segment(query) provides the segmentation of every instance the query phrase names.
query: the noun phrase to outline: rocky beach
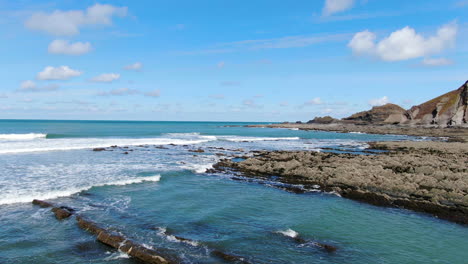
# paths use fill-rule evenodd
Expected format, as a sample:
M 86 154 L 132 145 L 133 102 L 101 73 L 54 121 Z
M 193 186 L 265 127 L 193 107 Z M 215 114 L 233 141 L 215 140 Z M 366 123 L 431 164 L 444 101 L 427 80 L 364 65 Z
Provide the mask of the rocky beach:
M 251 158 L 238 162 L 226 159 L 219 162 L 214 167 L 217 172 L 234 171 L 240 172 L 244 176 L 273 180 L 293 186 L 290 190 L 297 192 L 297 186 L 303 186 L 304 190 L 314 191 L 318 190 L 335 193 L 343 197 L 368 203 L 374 205 L 396 207 L 427 213 L 443 219 L 462 224 L 468 224 L 468 144 L 427 141 L 418 142 L 383 142 L 371 143 L 368 149 L 385 151 L 378 154 L 347 154 L 307 151 L 264 151 L 256 153 Z M 299 192 L 303 191 L 302 187 Z
M 366 150 L 354 153 L 340 153 L 335 149 L 329 149 L 325 152 L 309 151 L 261 151 L 239 163 L 225 158 L 214 166 L 214 171 L 239 171 L 243 176 L 269 179 L 294 186 L 301 185 L 307 190 L 331 192 L 347 198 L 381 206 L 397 207 L 430 214 L 436 217 L 462 224 L 468 225 L 468 129 L 466 117 L 468 113 L 468 81 L 459 88 L 407 110 L 393 104 L 374 107 L 370 110 L 357 113 L 340 120 L 330 117 L 318 117 L 306 123 L 301 122 L 260 125 L 249 125 L 248 127 L 261 127 L 291 129 L 309 131 L 324 131 L 342 133 L 406 135 L 420 137 L 421 141 L 385 142 L 370 142 Z

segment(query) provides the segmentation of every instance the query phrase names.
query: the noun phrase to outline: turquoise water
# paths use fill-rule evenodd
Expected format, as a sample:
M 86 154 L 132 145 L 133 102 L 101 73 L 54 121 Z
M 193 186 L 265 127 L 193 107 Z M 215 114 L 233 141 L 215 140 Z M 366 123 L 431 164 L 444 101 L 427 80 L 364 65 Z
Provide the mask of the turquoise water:
M 211 250 L 219 250 L 243 257 L 253 263 L 465 263 L 468 258 L 468 228 L 407 210 L 377 207 L 348 200 L 326 193 L 294 194 L 256 182 L 236 181 L 226 174 L 207 174 L 203 172 L 221 157 L 214 153 L 243 155 L 250 150 L 269 149 L 294 149 L 319 150 L 326 147 L 360 150 L 366 146 L 364 142 L 375 140 L 416 140 L 405 136 L 349 134 L 241 127 L 247 123 L 183 122 L 113 122 L 91 121 L 14 121 L 2 120 L 0 124 L 0 208 L 0 263 L 137 263 L 131 258 L 95 241 L 93 236 L 79 229 L 73 219 L 58 222 L 49 210 L 31 206 L 30 201 L 35 198 L 44 199 L 76 208 L 81 214 L 103 225 L 119 230 L 126 235 L 150 247 L 162 248 L 175 255 L 184 263 L 224 263 L 210 255 Z M 296 232 L 304 239 L 334 245 L 339 249 L 331 255 L 310 243 L 298 243 L 286 235 Z M 191 244 L 179 242 L 163 234 L 164 228 L 175 235 L 196 241 Z M 113 151 L 93 152 L 92 147 L 119 145 Z M 202 148 L 206 152 L 196 153 L 187 151 Z

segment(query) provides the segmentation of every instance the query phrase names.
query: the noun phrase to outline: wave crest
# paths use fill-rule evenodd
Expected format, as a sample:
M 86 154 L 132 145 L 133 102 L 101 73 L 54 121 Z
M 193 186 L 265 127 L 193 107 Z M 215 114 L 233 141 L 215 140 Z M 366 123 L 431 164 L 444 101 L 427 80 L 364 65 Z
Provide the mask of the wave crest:
M 37 133 L 27 133 L 25 134 L 0 134 L 0 140 L 30 140 L 40 138 L 46 138 L 47 136 L 47 134 Z

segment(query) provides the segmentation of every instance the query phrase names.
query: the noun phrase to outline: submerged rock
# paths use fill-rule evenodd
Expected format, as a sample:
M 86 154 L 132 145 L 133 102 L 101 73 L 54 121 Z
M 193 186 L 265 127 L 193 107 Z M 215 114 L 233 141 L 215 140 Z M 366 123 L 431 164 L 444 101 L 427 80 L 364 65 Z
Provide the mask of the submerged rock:
M 224 260 L 225 261 L 229 262 L 238 263 L 249 264 L 249 262 L 247 261 L 242 257 L 236 255 L 228 254 L 218 250 L 213 250 L 211 253 L 211 255 L 219 258 Z
M 37 205 L 44 208 L 51 207 L 53 207 L 53 204 L 50 203 L 45 201 L 34 199 L 32 202 L 32 204 Z
M 153 249 L 148 248 L 129 239 L 122 235 L 105 229 L 101 227 L 97 224 L 78 215 L 76 218 L 79 227 L 97 236 L 97 240 L 105 244 L 121 251 L 131 256 L 136 258 L 144 263 L 155 264 L 163 264 L 176 263 L 176 261 L 169 260 L 169 259 L 160 255 L 160 253 Z

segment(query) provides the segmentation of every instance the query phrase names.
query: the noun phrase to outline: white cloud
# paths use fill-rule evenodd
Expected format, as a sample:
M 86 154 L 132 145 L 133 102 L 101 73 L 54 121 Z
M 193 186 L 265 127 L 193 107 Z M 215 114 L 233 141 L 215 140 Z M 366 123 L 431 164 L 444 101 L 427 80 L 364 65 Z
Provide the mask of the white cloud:
M 453 61 L 445 58 L 424 58 L 422 62 L 423 65 L 426 66 L 434 67 L 439 66 L 444 66 L 453 64 Z
M 37 75 L 37 79 L 42 80 L 67 80 L 73 77 L 81 76 L 82 72 L 69 68 L 71 67 L 65 66 L 61 66 L 57 67 L 47 66 L 43 71 L 38 73 Z
M 355 3 L 355 0 L 325 0 L 325 5 L 323 11 L 323 15 L 326 16 L 345 11 L 353 7 Z
M 313 99 L 306 102 L 305 105 L 318 105 L 323 104 L 323 103 L 321 99 L 322 98 L 317 97 Z
M 112 25 L 112 16 L 118 16 L 122 17 L 127 15 L 127 7 L 117 7 L 106 4 L 98 4 L 88 7 L 85 11 L 81 10 L 72 10 L 68 11 L 56 10 L 51 13 L 39 12 L 33 13 L 29 19 L 25 23 L 26 27 L 32 30 L 41 31 L 52 35 L 63 36 L 69 36 L 78 34 L 81 27 L 85 25 Z
M 90 52 L 92 48 L 90 43 L 88 42 L 80 42 L 70 43 L 69 41 L 65 40 L 58 40 L 58 39 L 51 42 L 48 47 L 48 52 L 52 54 L 78 55 L 86 54 L 86 53 Z
M 426 37 L 416 33 L 414 29 L 408 26 L 392 33 L 387 37 L 376 43 L 377 35 L 367 30 L 355 34 L 353 38 L 348 45 L 353 51 L 354 55 L 363 55 L 374 56 L 384 61 L 399 61 L 428 56 L 432 54 L 436 54 L 454 46 L 456 40 L 458 29 L 458 25 L 455 23 L 449 23 L 439 28 L 434 36 Z
M 155 90 L 148 92 L 147 91 L 144 95 L 146 96 L 153 97 L 159 97 L 160 95 L 160 91 L 159 89 L 155 89 Z
M 30 80 L 25 80 L 27 81 L 23 81 L 20 85 L 20 89 L 25 90 L 31 89 L 35 89 L 37 87 L 36 83 Z
M 140 62 L 135 62 L 135 63 L 128 65 L 123 68 L 126 70 L 131 70 L 138 71 L 142 69 L 143 68 L 143 64 Z
M 385 96 L 381 98 L 373 99 L 369 100 L 369 105 L 374 106 L 380 106 L 390 103 L 389 97 Z
M 52 91 L 56 90 L 60 87 L 56 84 L 51 84 L 40 87 L 37 86 L 36 83 L 30 80 L 25 80 L 27 81 L 23 81 L 20 85 L 20 88 L 16 91 L 23 92 L 35 92 Z
M 108 91 L 110 92 L 102 92 L 97 95 L 104 96 L 118 96 L 129 95 L 138 94 L 139 92 L 138 90 L 126 88 L 117 88 L 119 89 L 115 89 Z
M 92 78 L 90 81 L 95 82 L 105 82 L 109 83 L 119 79 L 120 78 L 120 74 L 112 73 L 105 73 L 100 75 L 99 75 Z

